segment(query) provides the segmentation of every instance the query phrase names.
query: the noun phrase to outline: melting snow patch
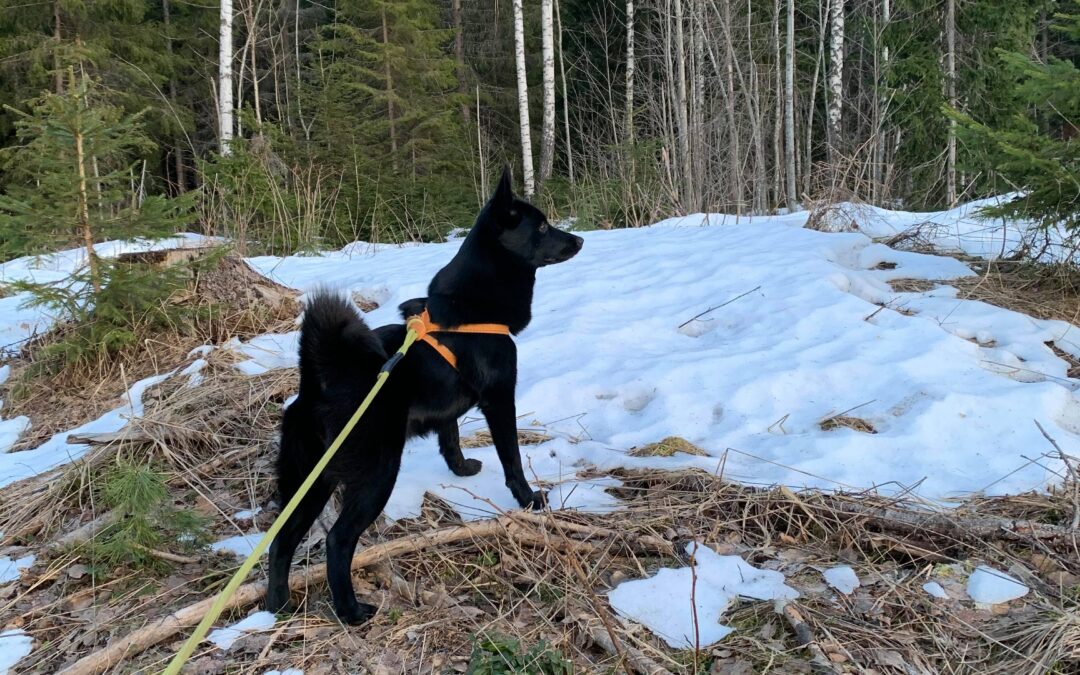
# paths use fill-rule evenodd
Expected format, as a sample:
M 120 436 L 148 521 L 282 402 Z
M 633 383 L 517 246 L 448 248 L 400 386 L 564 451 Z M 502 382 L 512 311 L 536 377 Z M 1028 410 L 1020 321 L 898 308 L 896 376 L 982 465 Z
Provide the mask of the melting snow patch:
M 35 555 L 29 555 L 21 558 L 15 559 L 8 557 L 0 557 L 0 584 L 15 580 L 20 576 L 22 570 L 28 568 L 35 562 Z
M 987 566 L 981 565 L 974 570 L 968 578 L 967 587 L 967 593 L 976 602 L 984 604 L 997 604 L 1007 602 L 1024 596 L 1029 592 L 1029 588 L 1018 580 L 1011 576 Z
M 290 668 L 283 671 L 275 670 L 266 671 L 263 675 L 304 675 L 304 670 Z
M 255 533 L 235 536 L 216 542 L 211 545 L 211 549 L 215 552 L 229 552 L 241 557 L 245 557 L 251 554 L 265 533 L 259 532 Z M 262 555 L 267 555 L 265 550 Z
M 14 418 L 6 420 L 0 420 L 0 453 L 8 452 L 23 432 L 30 427 L 30 419 L 25 416 L 19 416 Z
M 233 516 L 234 519 L 239 520 L 249 520 L 254 518 L 258 514 L 262 512 L 262 507 L 258 507 L 253 510 L 244 510 L 236 512 Z
M 846 595 L 850 595 L 854 590 L 860 586 L 859 580 L 853 569 L 849 566 L 838 566 L 823 571 L 823 575 L 827 583 L 835 589 Z
M 922 585 L 923 590 L 934 598 L 943 599 L 948 599 L 948 595 L 942 586 L 937 582 L 931 581 Z
M 653 578 L 624 582 L 608 593 L 609 602 L 618 614 L 646 626 L 673 648 L 691 648 L 695 646 L 695 630 L 691 598 L 695 599 L 698 625 L 696 632 L 700 648 L 718 641 L 735 629 L 720 624 L 722 614 L 734 600 L 740 597 L 762 600 L 784 600 L 798 598 L 798 592 L 784 583 L 784 576 L 779 572 L 754 568 L 738 556 L 721 556 L 705 546 L 689 543 L 686 550 L 695 557 L 697 581 L 694 588 L 691 568 L 661 568 Z
M 21 659 L 30 654 L 32 647 L 32 638 L 21 629 L 11 629 L 0 632 L 0 675 L 6 675 Z
M 216 629 L 209 634 L 206 639 L 222 650 L 229 650 L 235 642 L 247 633 L 269 630 L 276 622 L 276 618 L 274 614 L 264 611 L 255 613 L 236 623 L 224 628 Z

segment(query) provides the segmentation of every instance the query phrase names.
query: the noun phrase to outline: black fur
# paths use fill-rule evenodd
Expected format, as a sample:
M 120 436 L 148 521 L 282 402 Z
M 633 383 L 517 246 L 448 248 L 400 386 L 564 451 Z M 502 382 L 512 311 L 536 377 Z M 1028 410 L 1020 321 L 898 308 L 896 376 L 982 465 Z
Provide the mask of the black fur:
M 346 623 L 360 623 L 372 616 L 376 607 L 357 602 L 351 582 L 350 562 L 359 537 L 382 511 L 394 487 L 406 438 L 436 432 L 442 457 L 456 476 L 475 475 L 482 463 L 462 456 L 456 420 L 476 405 L 486 418 L 510 490 L 520 505 L 539 509 L 545 496 L 532 490 L 523 472 L 517 440 L 515 403 L 516 349 L 513 341 L 505 336 L 443 333 L 436 337 L 458 356 L 457 371 L 428 345 L 418 342 L 398 365 L 375 401 L 271 545 L 266 608 L 280 612 L 289 601 L 288 575 L 294 551 L 339 482 L 344 485 L 342 511 L 326 539 L 328 580 L 336 614 Z M 536 268 L 570 259 L 581 249 L 583 239 L 552 227 L 540 210 L 514 197 L 507 170 L 455 257 L 432 279 L 427 297 L 410 300 L 398 307 L 406 318 L 427 308 L 434 323 L 449 327 L 470 323 L 507 324 L 515 335 L 529 324 Z M 282 505 L 290 499 L 370 389 L 382 364 L 403 342 L 407 329 L 401 323 L 370 330 L 346 299 L 320 291 L 307 306 L 301 331 L 299 396 L 284 414 L 278 464 L 278 485 Z

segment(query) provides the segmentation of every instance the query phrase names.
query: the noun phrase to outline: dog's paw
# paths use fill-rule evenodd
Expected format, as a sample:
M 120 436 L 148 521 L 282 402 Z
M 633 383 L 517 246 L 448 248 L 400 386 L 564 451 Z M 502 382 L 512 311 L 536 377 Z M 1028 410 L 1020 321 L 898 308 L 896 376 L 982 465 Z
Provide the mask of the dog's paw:
M 290 601 L 288 592 L 280 594 L 268 592 L 264 602 L 264 609 L 270 613 L 279 614 L 290 614 L 294 612 L 296 608 Z
M 356 602 L 352 607 L 346 610 L 339 610 L 336 612 L 339 619 L 344 623 L 350 625 L 359 625 L 364 623 L 374 616 L 378 607 L 369 604 Z
M 477 474 L 481 471 L 482 463 L 480 460 L 470 458 L 464 460 L 462 463 L 452 468 L 453 473 L 457 476 L 462 477 L 472 476 Z
M 533 511 L 540 511 L 544 509 L 547 504 L 547 493 L 543 491 L 536 491 L 532 493 L 531 499 L 527 500 L 521 504 L 522 508 L 526 508 Z

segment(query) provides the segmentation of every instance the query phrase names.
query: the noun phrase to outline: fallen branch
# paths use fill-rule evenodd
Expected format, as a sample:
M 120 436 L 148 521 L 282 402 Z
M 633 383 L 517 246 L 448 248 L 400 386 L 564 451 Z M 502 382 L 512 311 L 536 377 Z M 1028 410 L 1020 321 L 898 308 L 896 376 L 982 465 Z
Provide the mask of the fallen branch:
M 788 601 L 780 607 L 779 611 L 793 630 L 801 647 L 805 648 L 811 654 L 811 663 L 818 672 L 833 673 L 842 673 L 841 669 L 829 659 L 815 638 L 809 625 L 795 606 Z
M 640 675 L 671 675 L 670 671 L 659 664 L 643 652 L 627 645 L 621 641 L 617 646 L 613 641 L 612 633 L 608 632 L 598 618 L 579 613 L 575 618 L 585 635 L 596 645 L 612 656 L 623 659 L 624 664 Z
M 46 550 L 54 552 L 59 551 L 71 546 L 80 544 L 91 539 L 99 532 L 114 523 L 118 517 L 118 511 L 108 511 L 74 530 L 50 542 Z
M 148 648 L 171 638 L 185 629 L 197 624 L 214 603 L 215 597 L 210 597 L 178 610 L 113 642 L 103 649 L 88 655 L 61 671 L 59 675 L 87 675 L 101 673 Z M 389 558 L 435 546 L 482 538 L 506 535 L 513 537 L 520 535 L 528 541 L 534 540 L 535 533 L 527 531 L 511 516 L 504 516 L 496 519 L 473 522 L 400 538 L 374 545 L 358 553 L 352 560 L 351 567 L 354 571 L 367 567 Z M 266 581 L 259 581 L 242 585 L 224 607 L 226 612 L 256 604 L 266 594 Z M 301 590 L 324 580 L 326 575 L 325 565 L 316 565 L 302 571 L 294 570 L 290 580 L 290 590 Z
M 1018 541 L 1062 539 L 1071 542 L 1077 540 L 1080 533 L 1069 528 L 1026 520 L 1016 520 L 998 517 L 966 517 L 927 511 L 908 511 L 884 507 L 872 507 L 852 502 L 838 501 L 829 505 L 830 511 L 864 518 L 886 529 L 895 529 L 907 532 L 919 532 L 951 537 L 956 541 L 999 539 Z

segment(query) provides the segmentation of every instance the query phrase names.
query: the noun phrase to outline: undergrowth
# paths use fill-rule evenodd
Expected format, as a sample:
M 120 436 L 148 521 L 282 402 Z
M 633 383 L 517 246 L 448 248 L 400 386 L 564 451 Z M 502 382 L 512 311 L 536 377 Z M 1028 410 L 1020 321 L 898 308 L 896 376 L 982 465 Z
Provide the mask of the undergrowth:
M 105 473 L 99 495 L 101 502 L 116 515 L 114 522 L 89 544 L 88 558 L 95 564 L 105 569 L 113 569 L 125 565 L 156 571 L 167 571 L 173 566 L 162 556 L 160 550 L 163 546 L 171 550 L 198 551 L 209 543 L 206 519 L 189 510 L 176 508 L 169 496 L 166 475 L 149 464 L 137 463 L 129 458 L 118 458 L 113 466 Z
M 490 634 L 481 634 L 473 638 L 473 648 L 466 675 L 570 675 L 574 672 L 572 663 L 564 658 L 560 652 L 548 646 L 545 641 L 541 640 L 526 650 L 519 640 L 504 635 Z

